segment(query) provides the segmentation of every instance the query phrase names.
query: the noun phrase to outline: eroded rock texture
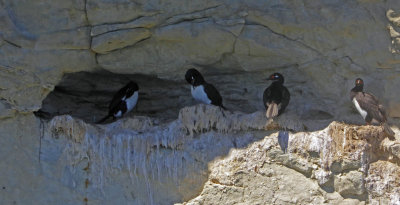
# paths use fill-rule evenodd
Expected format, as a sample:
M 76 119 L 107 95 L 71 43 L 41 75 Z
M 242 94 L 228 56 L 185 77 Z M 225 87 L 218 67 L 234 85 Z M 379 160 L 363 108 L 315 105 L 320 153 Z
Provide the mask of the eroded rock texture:
M 324 130 L 311 132 L 272 131 L 276 129 L 289 130 L 296 123 L 279 118 L 274 122 L 267 120 L 263 111 L 249 114 L 224 112 L 216 106 L 198 105 L 181 109 L 177 120 L 164 124 L 158 124 L 156 119 L 144 117 L 125 118 L 107 125 L 92 125 L 65 115 L 55 117 L 47 123 L 43 123 L 39 151 L 36 155 L 47 180 L 56 179 L 65 187 L 75 191 L 81 199 L 87 199 L 94 203 L 107 204 L 112 202 L 142 204 L 169 204 L 185 201 L 189 204 L 234 204 L 285 203 L 342 204 L 379 203 L 398 204 L 398 170 L 399 156 L 396 150 L 400 140 L 391 141 L 387 139 L 381 127 L 348 125 L 343 123 L 333 122 Z
M 364 78 L 366 90 L 373 93 L 386 105 L 390 123 L 396 131 L 400 114 L 399 82 L 400 1 L 351 0 L 323 1 L 312 0 L 244 1 L 220 0 L 185 1 L 123 0 L 55 0 L 51 1 L 1 0 L 0 6 L 0 155 L 4 158 L 0 163 L 0 204 L 71 204 L 169 204 L 177 202 L 212 204 L 227 202 L 247 204 L 266 203 L 346 203 L 399 204 L 399 140 L 388 141 L 377 127 L 359 127 L 351 125 L 364 123 L 349 101 L 348 93 L 357 77 Z M 107 113 L 106 107 L 113 93 L 129 80 L 138 81 L 141 92 L 138 109 L 119 121 L 103 126 L 91 124 Z M 201 71 L 207 80 L 218 88 L 228 109 L 223 117 L 218 109 L 205 106 L 189 107 L 195 105 L 183 76 L 188 67 L 195 67 Z M 291 101 L 285 113 L 273 122 L 265 120 L 261 94 L 268 85 L 267 76 L 277 70 L 285 76 L 285 84 L 291 92 Z M 278 133 L 267 130 L 283 130 Z
M 214 161 L 210 166 L 210 175 L 201 194 L 185 204 L 208 204 L 209 202 L 227 204 L 258 204 L 262 203 L 275 204 L 357 204 L 366 202 L 373 204 L 379 203 L 394 204 L 399 204 L 397 191 L 398 183 L 398 168 L 399 158 L 391 149 L 396 146 L 386 138 L 382 128 L 370 126 L 352 126 L 341 123 L 333 122 L 325 129 L 317 132 L 305 133 L 288 133 L 283 131 L 267 136 L 263 139 L 253 143 L 245 149 L 232 150 L 227 158 Z M 286 154 L 282 150 L 282 145 L 280 141 L 286 134 L 287 144 Z

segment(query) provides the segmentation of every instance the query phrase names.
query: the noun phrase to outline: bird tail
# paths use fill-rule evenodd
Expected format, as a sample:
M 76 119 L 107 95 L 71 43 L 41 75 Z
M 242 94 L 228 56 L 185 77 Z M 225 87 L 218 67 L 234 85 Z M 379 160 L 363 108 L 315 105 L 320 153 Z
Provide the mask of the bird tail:
M 387 123 L 384 123 L 383 125 L 385 133 L 389 136 L 389 139 L 394 139 L 395 134 L 393 130 L 391 128 Z
M 108 115 L 96 122 L 96 124 L 98 124 L 102 123 L 108 119 L 108 118 L 112 116 L 113 115 L 108 114 L 110 115 Z
M 266 116 L 267 118 L 271 118 L 277 116 L 278 114 L 278 106 L 277 104 L 273 102 L 274 103 L 270 103 L 268 106 L 267 113 L 266 111 Z

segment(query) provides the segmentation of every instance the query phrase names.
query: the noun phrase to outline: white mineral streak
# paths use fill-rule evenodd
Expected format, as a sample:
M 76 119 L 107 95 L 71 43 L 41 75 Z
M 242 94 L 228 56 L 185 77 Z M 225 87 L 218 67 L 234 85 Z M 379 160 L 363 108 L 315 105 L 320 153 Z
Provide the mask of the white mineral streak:
M 287 172 L 288 168 L 304 175 L 297 180 L 308 180 L 328 189 L 337 191 L 343 198 L 328 199 L 333 203 L 335 199 L 343 203 L 351 192 L 360 200 L 364 200 L 364 185 L 358 182 L 366 179 L 366 190 L 371 194 L 370 199 L 375 201 L 375 197 L 386 197 L 393 205 L 398 198 L 398 194 L 386 188 L 399 181 L 393 173 L 396 166 L 376 166 L 370 163 L 379 146 L 371 147 L 364 140 L 373 139 L 380 140 L 383 132 L 381 128 L 368 130 L 368 128 L 351 126 L 334 122 L 321 131 L 289 133 L 288 154 L 281 153 L 276 133 L 260 138 L 255 138 L 254 134 L 248 133 L 244 130 L 258 130 L 265 133 L 270 125 L 262 112 L 248 114 L 240 113 L 222 112 L 219 107 L 200 104 L 196 106 L 183 108 L 179 114 L 179 119 L 165 124 L 154 126 L 151 119 L 140 117 L 131 119 L 125 118 L 107 125 L 91 125 L 67 116 L 59 116 L 50 121 L 44 140 L 60 140 L 65 144 L 62 152 L 63 164 L 71 175 L 77 175 L 82 161 L 88 161 L 90 187 L 106 195 L 105 187 L 112 183 L 115 176 L 126 172 L 131 184 L 141 184 L 143 196 L 135 202 L 154 204 L 160 203 L 157 189 L 171 182 L 175 187 L 186 186 L 185 183 L 204 181 L 207 177 L 204 172 L 207 162 L 211 161 L 209 180 L 200 197 L 202 201 L 212 187 L 211 184 L 219 184 L 223 186 L 235 186 L 246 191 L 246 183 L 242 181 L 241 177 L 249 177 L 254 173 L 265 173 L 261 176 L 278 177 L 277 172 Z M 326 197 L 327 193 L 311 183 L 310 194 L 319 189 L 320 195 L 296 198 L 296 202 L 312 203 Z M 227 154 L 227 158 L 213 159 L 223 153 Z M 340 175 L 341 170 L 348 170 L 350 175 Z M 285 170 L 276 167 L 275 163 L 286 166 Z M 71 181 L 72 186 L 76 188 L 78 181 Z M 277 200 L 287 200 L 282 196 L 277 196 Z M 349 180 L 352 176 L 358 177 L 355 181 Z M 338 180 L 337 183 L 327 183 L 332 180 Z M 371 173 L 367 176 L 369 166 L 374 167 L 369 169 Z M 373 170 L 378 170 L 380 174 L 376 174 Z M 349 142 L 343 146 L 344 141 Z M 266 183 L 271 183 L 260 178 Z M 198 196 L 194 201 L 199 200 Z M 332 167 L 334 162 L 336 167 Z
M 75 165 L 79 164 L 83 159 L 88 159 L 90 163 L 90 181 L 92 186 L 99 189 L 103 192 L 104 185 L 111 182 L 109 176 L 121 172 L 125 169 L 129 174 L 130 179 L 133 184 L 140 183 L 137 178 L 143 178 L 145 182 L 144 186 L 147 192 L 150 204 L 154 204 L 152 200 L 154 196 L 151 180 L 162 182 L 164 178 L 172 179 L 178 185 L 179 180 L 185 177 L 186 158 L 186 153 L 179 150 L 179 146 L 190 138 L 186 138 L 181 125 L 176 121 L 166 126 L 157 126 L 144 133 L 136 130 L 120 129 L 116 129 L 113 124 L 101 128 L 91 125 L 86 125 L 83 131 L 84 135 L 80 141 L 68 140 L 63 153 L 66 158 L 65 163 L 72 173 L 76 172 Z M 76 136 L 77 130 L 82 131 L 80 125 L 81 121 L 72 119 L 70 116 L 61 116 L 53 119 L 50 123 L 50 129 L 53 133 L 47 137 L 71 139 L 72 136 Z M 164 152 L 159 150 L 164 148 Z
M 152 126 L 152 121 L 148 118 L 123 119 L 108 125 L 94 125 L 86 124 L 80 120 L 76 120 L 67 115 L 55 117 L 50 121 L 48 131 L 44 139 L 48 140 L 55 139 L 66 139 L 62 157 L 66 157 L 65 165 L 72 174 L 76 173 L 77 165 L 84 160 L 88 160 L 90 187 L 98 189 L 105 193 L 104 187 L 112 181 L 110 177 L 122 172 L 127 171 L 132 184 L 142 183 L 146 191 L 148 202 L 152 204 L 158 204 L 153 201 L 156 182 L 162 184 L 167 178 L 178 186 L 184 180 L 198 181 L 201 174 L 188 173 L 193 170 L 201 171 L 203 165 L 193 159 L 193 153 L 183 150 L 186 147 L 194 146 L 194 149 L 207 150 L 206 146 L 216 142 L 213 138 L 217 137 L 218 133 L 236 132 L 247 129 L 261 129 L 266 121 L 261 112 L 250 114 L 233 113 L 227 112 L 223 115 L 219 107 L 204 105 L 200 105 L 182 109 L 179 115 L 179 119 L 169 123 L 157 126 Z M 241 146 L 254 136 L 250 134 L 246 134 L 241 138 L 234 141 L 235 146 Z M 194 134 L 201 134 L 203 138 L 193 140 Z M 207 158 L 221 152 L 224 148 L 211 153 Z M 230 144 L 234 139 L 228 139 Z M 212 130 L 218 132 L 213 134 Z
M 383 204 L 399 204 L 399 172 L 400 146 L 396 118 L 400 117 L 400 99 L 397 94 L 400 83 L 398 79 L 400 52 L 400 0 L 320 1 L 316 0 L 282 1 L 242 1 L 220 0 L 195 1 L 85 0 L 57 0 L 47 1 L 5 0 L 0 5 L 0 156 L 4 156 L 0 163 L 0 204 L 102 204 L 170 204 L 185 201 L 201 204 L 356 204 L 360 203 Z M 357 77 L 364 78 L 367 91 L 376 95 L 386 106 L 390 124 L 398 134 L 393 142 L 383 137 L 379 127 L 356 126 L 364 123 L 347 96 Z M 129 75 L 140 83 L 141 100 L 137 106 L 142 110 L 108 125 L 87 124 L 108 112 L 102 106 Z M 190 65 L 200 69 L 208 81 L 217 87 L 230 111 L 222 111 L 216 107 L 195 106 L 182 108 L 194 104 L 182 76 Z M 285 77 L 285 83 L 291 94 L 291 100 L 284 114 L 269 123 L 263 116 L 262 93 L 269 83 L 264 79 L 273 72 L 282 72 Z M 43 112 L 38 115 L 47 119 L 57 116 L 49 123 L 32 115 L 40 108 Z M 281 142 L 276 139 L 279 134 L 267 130 L 281 130 Z

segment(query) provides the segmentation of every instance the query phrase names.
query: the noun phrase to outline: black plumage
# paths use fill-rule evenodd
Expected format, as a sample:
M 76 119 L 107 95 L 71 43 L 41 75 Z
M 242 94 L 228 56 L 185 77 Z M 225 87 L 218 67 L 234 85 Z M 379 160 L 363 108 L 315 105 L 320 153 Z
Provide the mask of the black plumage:
M 264 91 L 263 95 L 263 99 L 264 105 L 267 111 L 266 114 L 267 118 L 278 116 L 282 114 L 289 103 L 290 99 L 290 94 L 287 88 L 283 85 L 284 81 L 284 77 L 279 73 L 275 73 L 271 75 L 270 76 L 268 80 L 272 80 L 273 81 L 271 85 Z
M 113 97 L 108 107 L 109 111 L 108 115 L 103 118 L 96 123 L 101 123 L 107 120 L 108 118 L 113 117 L 113 119 L 116 119 L 117 117 L 121 117 L 125 114 L 130 111 L 136 106 L 138 99 L 138 92 L 139 88 L 137 84 L 135 82 L 131 81 L 130 82 L 118 91 Z
M 388 125 L 387 122 L 386 112 L 384 107 L 375 96 L 369 93 L 364 92 L 363 89 L 364 82 L 361 78 L 357 78 L 355 82 L 355 87 L 351 89 L 350 93 L 350 97 L 353 103 L 358 111 L 366 122 L 367 124 L 382 125 L 384 126 L 385 130 L 390 136 L 394 136 L 394 133 Z
M 225 108 L 222 103 L 222 98 L 220 94 L 216 88 L 213 85 L 206 82 L 200 72 L 193 68 L 189 69 L 188 69 L 185 75 L 185 78 L 188 83 L 191 84 L 191 92 L 194 99 L 198 101 L 202 102 L 206 104 L 211 104 L 225 109 Z

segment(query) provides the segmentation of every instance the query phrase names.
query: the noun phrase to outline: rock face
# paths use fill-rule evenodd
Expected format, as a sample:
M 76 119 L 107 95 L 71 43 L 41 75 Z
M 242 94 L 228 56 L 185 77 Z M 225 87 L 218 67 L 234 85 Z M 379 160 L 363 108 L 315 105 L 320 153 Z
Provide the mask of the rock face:
M 184 204 L 207 204 L 211 201 L 217 204 L 258 204 L 262 203 L 275 204 L 359 204 L 366 199 L 370 204 L 380 203 L 399 204 L 397 193 L 390 191 L 398 189 L 397 170 L 391 173 L 390 169 L 396 167 L 399 159 L 387 148 L 393 146 L 392 142 L 384 138 L 383 128 L 369 126 L 359 127 L 333 122 L 325 130 L 309 133 L 298 133 L 294 134 L 285 132 L 276 133 L 252 144 L 248 148 L 233 150 L 228 157 L 222 160 L 216 160 L 210 166 L 211 173 L 201 194 L 197 197 Z M 279 140 L 283 135 L 287 135 L 288 145 L 286 154 L 282 152 Z M 393 162 L 376 160 L 393 156 Z M 385 175 L 391 176 L 386 180 L 382 180 Z M 385 167 L 385 171 L 376 167 Z M 389 186 L 384 188 L 381 182 Z
M 296 112 L 315 113 L 327 112 L 337 120 L 351 120 L 343 116 L 350 110 L 347 98 L 343 98 L 352 86 L 356 77 L 364 78 L 367 89 L 380 97 L 386 105 L 391 117 L 399 117 L 399 100 L 392 94 L 400 84 L 396 82 L 399 58 L 397 50 L 400 2 L 394 0 L 382 2 L 370 1 L 338 1 L 334 3 L 316 1 L 296 2 L 278 1 L 274 2 L 254 1 L 239 2 L 233 1 L 188 1 L 182 2 L 166 1 L 161 2 L 147 1 L 104 1 L 100 0 L 76 1 L 60 1 L 28 3 L 17 1 L 4 1 L 0 11 L 2 30 L 0 37 L 1 63 L 4 81 L 1 85 L 3 102 L 17 112 L 31 112 L 39 109 L 41 102 L 61 79 L 64 73 L 83 71 L 93 72 L 99 68 L 122 74 L 143 74 L 174 81 L 182 79 L 182 75 L 188 67 L 194 66 L 211 76 L 218 75 L 221 83 L 236 82 L 232 87 L 219 89 L 223 92 L 240 89 L 247 81 L 252 83 L 247 90 L 266 86 L 264 81 L 258 85 L 257 78 L 249 81 L 247 74 L 257 76 L 266 75 L 278 70 L 287 76 L 287 83 L 296 88 L 303 88 L 293 93 L 299 102 L 304 98 L 309 100 L 298 103 L 304 105 Z M 258 98 L 260 90 L 255 90 L 251 95 Z M 5 111 L 5 117 L 14 111 Z M 30 101 L 24 100 L 26 95 L 30 96 Z M 244 73 L 244 77 L 232 77 Z
M 396 0 L 378 1 L 370 0 L 304 1 L 266 1 L 258 0 L 242 1 L 220 0 L 185 1 L 123 0 L 64 0 L 42 1 L 5 0 L 0 3 L 0 154 L 5 159 L 0 162 L 0 204 L 60 204 L 166 204 L 177 203 L 200 204 L 315 203 L 344 203 L 399 204 L 399 168 L 400 148 L 398 135 L 394 141 L 387 140 L 379 127 L 349 125 L 364 123 L 349 101 L 349 91 L 354 85 L 354 79 L 360 77 L 364 79 L 366 90 L 375 94 L 386 106 L 393 129 L 399 126 L 400 100 L 396 94 L 399 86 L 400 2 Z M 114 92 L 129 80 L 137 81 L 140 88 L 140 98 L 137 110 L 119 121 L 101 126 L 90 124 L 107 113 L 107 105 Z M 228 109 L 222 116 L 219 109 L 203 106 L 189 107 L 195 103 L 190 96 L 190 90 L 183 78 L 185 70 L 194 66 L 219 90 Z M 264 79 L 276 70 L 285 76 L 285 84 L 291 92 L 291 101 L 285 114 L 271 122 L 263 116 L 262 93 L 269 83 Z
M 73 191 L 62 197 L 75 196 L 71 203 L 89 202 L 96 204 L 122 203 L 145 204 L 171 204 L 184 201 L 188 204 L 207 204 L 212 203 L 225 204 L 240 203 L 247 204 L 270 203 L 287 204 L 306 203 L 353 204 L 386 202 L 390 204 L 398 204 L 398 168 L 399 156 L 395 151 L 400 140 L 391 141 L 386 138 L 382 128 L 373 126 L 357 126 L 334 122 L 324 130 L 312 132 L 304 132 L 272 131 L 278 128 L 284 130 L 290 128 L 291 124 L 280 120 L 273 122 L 265 118 L 264 112 L 256 112 L 251 114 L 224 112 L 216 106 L 198 105 L 181 109 L 177 120 L 161 124 L 155 118 L 143 117 L 125 118 L 107 125 L 92 125 L 67 115 L 57 116 L 47 122 L 41 121 L 38 126 L 36 144 L 39 143 L 34 152 L 25 150 L 20 154 L 29 156 L 28 160 L 40 166 L 40 187 L 56 180 L 55 191 Z M 27 187 L 21 187 L 12 184 L 15 179 L 3 177 L 2 181 L 7 185 L 2 193 L 6 202 L 27 203 L 32 197 L 27 193 L 26 198 L 16 199 L 7 195 L 18 190 L 26 191 Z M 50 197 L 37 200 L 41 202 L 56 202 L 59 197 Z M 7 153 L 19 151 L 11 149 Z M 50 192 L 51 188 L 41 188 Z M 32 177 L 23 175 L 23 179 Z M 18 172 L 12 176 L 19 176 Z
M 117 31 L 105 34 L 98 37 L 93 37 L 92 42 L 92 50 L 97 53 L 104 54 L 111 51 L 123 48 L 128 46 L 132 46 L 139 41 L 150 37 L 151 34 L 149 30 L 141 28 L 137 28 L 139 29 L 127 29 L 119 31 Z

